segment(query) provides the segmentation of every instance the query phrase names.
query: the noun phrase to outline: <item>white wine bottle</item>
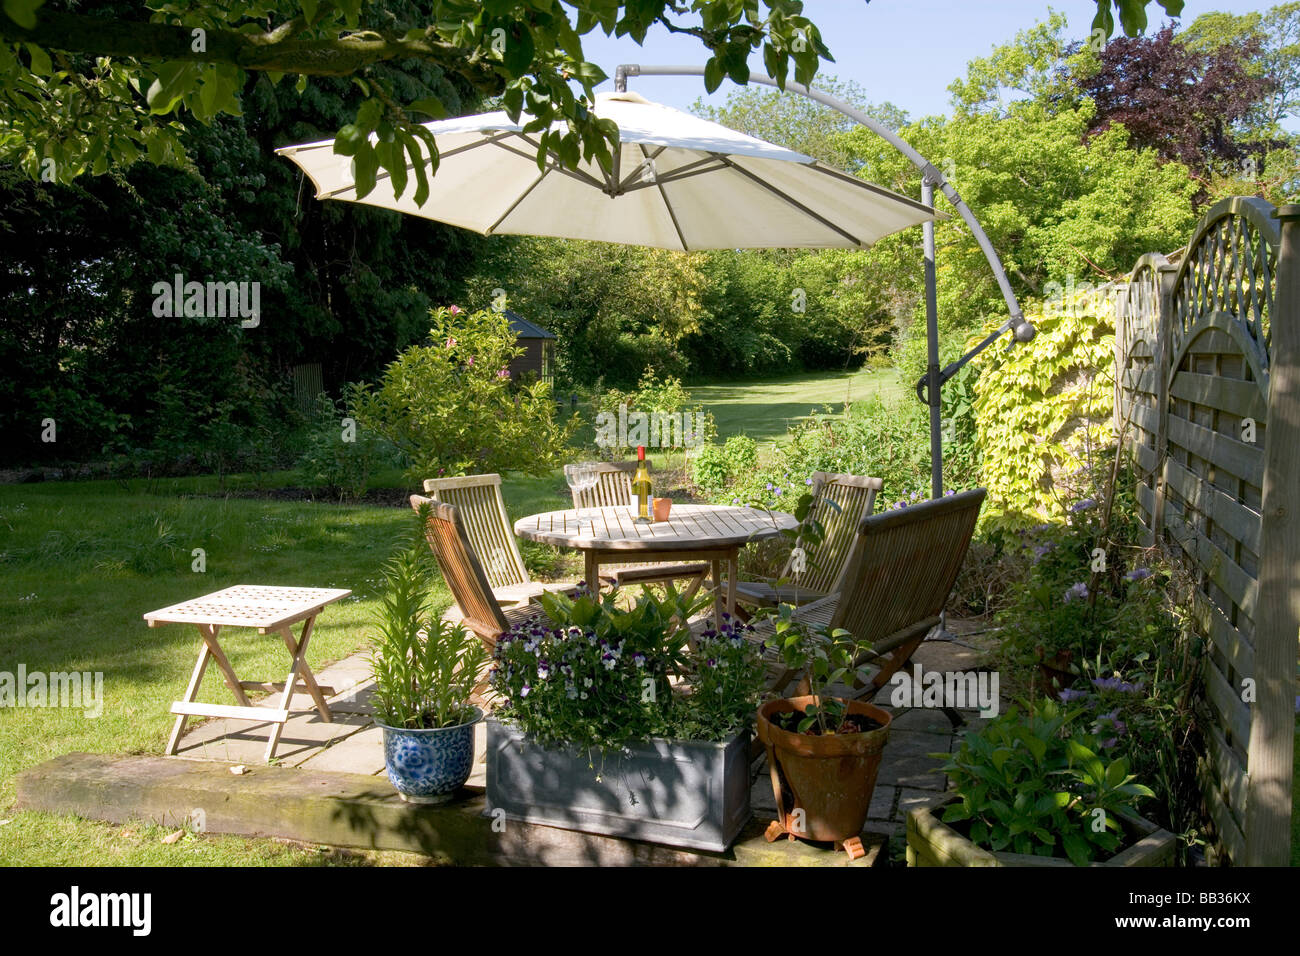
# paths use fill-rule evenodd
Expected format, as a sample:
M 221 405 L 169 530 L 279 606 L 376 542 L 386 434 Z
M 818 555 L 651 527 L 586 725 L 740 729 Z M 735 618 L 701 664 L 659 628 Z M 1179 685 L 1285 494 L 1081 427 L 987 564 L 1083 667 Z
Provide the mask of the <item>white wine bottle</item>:
M 645 455 L 645 446 L 637 446 L 638 466 L 632 484 L 633 491 L 637 497 L 637 508 L 636 521 L 651 522 L 650 504 L 651 496 L 651 481 Z

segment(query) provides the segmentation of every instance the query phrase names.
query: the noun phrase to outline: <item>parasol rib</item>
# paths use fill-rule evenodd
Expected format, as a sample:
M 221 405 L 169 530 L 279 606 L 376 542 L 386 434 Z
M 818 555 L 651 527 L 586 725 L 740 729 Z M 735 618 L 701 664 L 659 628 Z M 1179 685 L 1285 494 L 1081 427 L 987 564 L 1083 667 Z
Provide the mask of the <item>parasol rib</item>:
M 868 248 L 869 244 L 863 243 L 860 239 L 816 212 L 778 188 L 766 182 L 760 177 L 741 166 L 725 155 L 718 153 L 710 153 L 715 157 L 756 184 L 836 233 L 861 248 Z

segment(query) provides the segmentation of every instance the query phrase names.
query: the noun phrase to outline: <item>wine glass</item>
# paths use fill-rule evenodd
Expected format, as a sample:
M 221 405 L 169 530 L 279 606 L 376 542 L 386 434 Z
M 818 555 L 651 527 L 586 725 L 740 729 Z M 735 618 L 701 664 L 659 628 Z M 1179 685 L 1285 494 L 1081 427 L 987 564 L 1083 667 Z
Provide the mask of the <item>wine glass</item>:
M 581 474 L 580 494 L 584 496 L 584 500 L 590 500 L 585 498 L 586 494 L 590 492 L 597 486 L 599 479 L 599 473 L 595 463 L 587 463 Z M 596 513 L 598 509 L 594 508 L 587 508 L 588 519 L 591 523 L 593 534 L 595 529 Z
M 564 466 L 565 475 L 576 503 L 576 520 L 580 531 L 584 518 L 584 514 L 588 509 L 584 506 L 585 494 L 596 486 L 598 477 L 594 463 L 586 462 L 568 464 Z

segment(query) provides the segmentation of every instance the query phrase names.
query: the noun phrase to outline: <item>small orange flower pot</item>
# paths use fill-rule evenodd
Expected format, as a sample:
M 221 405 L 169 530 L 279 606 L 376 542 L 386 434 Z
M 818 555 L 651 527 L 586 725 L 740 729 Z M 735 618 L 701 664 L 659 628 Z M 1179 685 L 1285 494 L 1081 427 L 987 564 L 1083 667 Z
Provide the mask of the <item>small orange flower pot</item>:
M 652 511 L 655 522 L 663 522 L 668 521 L 672 504 L 672 500 L 668 498 L 659 498 L 657 497 L 652 499 Z

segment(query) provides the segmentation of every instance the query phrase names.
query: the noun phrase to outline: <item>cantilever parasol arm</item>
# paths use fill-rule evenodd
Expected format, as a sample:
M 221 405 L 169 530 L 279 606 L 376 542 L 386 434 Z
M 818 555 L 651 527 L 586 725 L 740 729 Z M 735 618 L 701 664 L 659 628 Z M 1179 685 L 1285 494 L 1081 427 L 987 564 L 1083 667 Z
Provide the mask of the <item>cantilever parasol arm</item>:
M 1023 322 L 1023 313 L 999 258 L 982 226 L 956 190 L 943 176 L 942 172 L 895 132 L 866 113 L 824 92 L 790 80 L 784 86 L 784 91 L 795 92 L 835 109 L 869 129 L 890 143 L 922 173 L 924 181 L 941 191 L 971 230 L 987 259 L 1007 305 L 1015 328 Z M 617 92 L 626 92 L 626 77 L 645 75 L 673 75 L 704 76 L 704 67 L 624 64 L 616 67 L 615 84 Z M 777 81 L 765 74 L 750 72 L 749 82 L 781 88 Z
M 941 370 L 938 365 L 933 223 L 925 222 L 927 332 L 929 341 L 929 362 L 926 374 L 916 383 L 917 398 L 929 407 L 932 457 L 932 497 L 942 495 L 942 447 L 940 433 L 940 388 L 976 355 L 1010 329 L 1017 341 L 1028 342 L 1036 335 L 1033 326 L 1026 321 L 1000 259 L 976 217 L 942 172 L 894 131 L 864 112 L 824 92 L 793 81 L 781 84 L 765 74 L 750 72 L 749 82 L 770 86 L 799 94 L 836 110 L 882 137 L 907 158 L 922 174 L 922 201 L 933 208 L 933 189 L 940 190 L 967 224 L 984 254 L 1006 302 L 1010 318 L 1005 323 L 964 356 Z M 625 93 L 628 76 L 654 75 L 704 76 L 704 67 L 624 64 L 616 68 L 615 89 Z

